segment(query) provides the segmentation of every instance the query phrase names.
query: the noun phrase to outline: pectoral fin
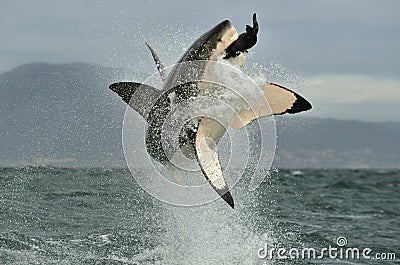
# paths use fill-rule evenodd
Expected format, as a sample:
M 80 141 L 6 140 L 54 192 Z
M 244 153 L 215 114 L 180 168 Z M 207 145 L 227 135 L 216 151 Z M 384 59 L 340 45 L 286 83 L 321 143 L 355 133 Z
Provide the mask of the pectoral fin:
M 234 207 L 234 202 L 229 190 L 228 186 L 223 175 L 222 169 L 219 160 L 218 153 L 214 151 L 211 147 L 215 143 L 211 133 L 212 133 L 210 129 L 207 125 L 207 118 L 202 117 L 199 121 L 198 132 L 197 130 L 195 146 L 196 152 L 196 156 L 201 168 L 202 172 L 213 188 L 233 209 Z
M 311 104 L 308 101 L 298 94 L 282 86 L 270 83 L 261 87 L 261 88 L 265 98 L 268 104 L 259 105 L 251 106 L 251 108 L 240 111 L 232 120 L 230 124 L 232 128 L 237 129 L 242 128 L 254 120 L 265 116 L 276 115 L 281 115 L 287 113 L 292 114 L 308 110 L 312 108 Z
M 139 113 L 142 117 L 146 118 L 152 106 L 151 102 L 155 103 L 160 96 L 162 94 L 160 90 L 148 85 L 135 82 L 117 82 L 119 83 L 114 83 L 109 86 L 109 88 L 120 96 L 128 105 Z

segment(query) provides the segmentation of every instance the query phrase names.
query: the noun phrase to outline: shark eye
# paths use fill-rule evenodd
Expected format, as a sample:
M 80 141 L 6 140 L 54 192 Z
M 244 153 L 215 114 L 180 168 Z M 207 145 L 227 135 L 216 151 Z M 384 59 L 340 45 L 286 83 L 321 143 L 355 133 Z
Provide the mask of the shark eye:
M 220 38 L 218 38 L 218 42 L 222 42 L 222 39 Z

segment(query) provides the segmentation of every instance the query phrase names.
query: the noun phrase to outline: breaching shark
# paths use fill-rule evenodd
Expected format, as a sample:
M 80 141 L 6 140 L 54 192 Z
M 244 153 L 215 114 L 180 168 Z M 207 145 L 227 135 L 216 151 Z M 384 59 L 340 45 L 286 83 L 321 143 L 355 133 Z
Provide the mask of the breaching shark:
M 233 62 L 243 68 L 244 63 L 244 56 L 247 51 L 257 43 L 258 24 L 255 13 L 253 19 L 253 26 L 246 25 L 246 32 L 239 35 L 229 20 L 223 21 L 199 37 L 184 54 L 168 74 L 154 50 L 146 43 L 151 52 L 164 85 L 162 90 L 143 84 L 135 82 L 120 82 L 111 84 L 109 88 L 120 96 L 127 104 L 141 115 L 148 123 L 145 142 L 148 154 L 154 159 L 162 164 L 169 164 L 170 156 L 162 144 L 162 127 L 172 109 L 172 105 L 204 94 L 201 79 L 207 72 L 208 63 L 216 62 L 218 58 Z M 188 159 L 196 159 L 204 175 L 215 191 L 234 209 L 234 202 L 223 174 L 217 152 L 213 150 L 212 144 L 216 144 L 224 134 L 226 130 L 221 124 L 207 117 L 196 117 L 194 122 L 188 122 L 181 130 L 179 136 L 179 149 Z M 299 113 L 312 108 L 311 104 L 305 99 L 296 93 L 282 86 L 272 83 L 267 83 L 260 87 L 270 110 L 261 110 L 256 113 L 250 109 L 245 109 L 239 112 L 239 119 L 232 120 L 231 124 L 232 128 L 238 129 L 242 128 L 254 120 L 263 116 Z M 187 72 L 194 72 L 197 81 L 184 82 L 183 76 L 187 76 Z M 181 65 L 184 63 L 197 61 L 204 62 L 193 69 Z

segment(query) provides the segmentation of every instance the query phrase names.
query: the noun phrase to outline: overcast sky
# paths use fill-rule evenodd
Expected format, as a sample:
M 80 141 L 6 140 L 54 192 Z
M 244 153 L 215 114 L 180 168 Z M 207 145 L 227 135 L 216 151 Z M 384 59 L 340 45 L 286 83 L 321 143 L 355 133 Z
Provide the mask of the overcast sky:
M 174 63 L 190 44 L 202 33 L 224 19 L 229 18 L 240 33 L 250 23 L 252 13 L 257 11 L 260 28 L 258 44 L 251 50 L 249 63 L 257 62 L 272 70 L 277 69 L 285 75 L 274 79 L 289 86 L 293 80 L 304 80 L 295 86 L 314 104 L 314 110 L 308 115 L 339 118 L 382 121 L 389 120 L 400 120 L 398 108 L 400 101 L 400 0 L 343 0 L 321 1 L 316 0 L 298 1 L 234 1 L 188 1 L 30 1 L 2 0 L 0 4 L 0 74 L 24 63 L 37 62 L 64 63 L 81 61 L 104 65 L 152 70 L 153 62 L 144 43 L 145 39 L 156 49 L 166 65 Z

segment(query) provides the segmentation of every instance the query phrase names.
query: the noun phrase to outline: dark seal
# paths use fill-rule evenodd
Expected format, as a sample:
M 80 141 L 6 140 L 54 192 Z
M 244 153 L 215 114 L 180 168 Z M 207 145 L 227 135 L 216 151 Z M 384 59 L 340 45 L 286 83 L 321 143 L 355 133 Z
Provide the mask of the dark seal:
M 226 54 L 224 58 L 225 59 L 229 59 L 229 58 L 238 56 L 240 53 L 246 51 L 255 45 L 257 41 L 258 25 L 258 23 L 256 17 L 256 13 L 254 13 L 253 16 L 253 27 L 246 25 L 246 32 L 239 35 L 238 39 L 231 44 L 226 50 Z

